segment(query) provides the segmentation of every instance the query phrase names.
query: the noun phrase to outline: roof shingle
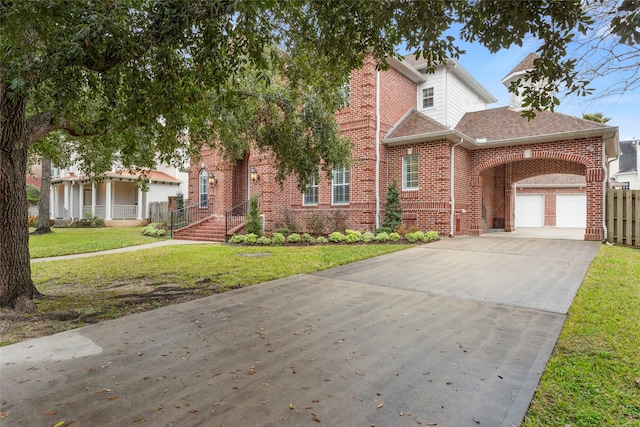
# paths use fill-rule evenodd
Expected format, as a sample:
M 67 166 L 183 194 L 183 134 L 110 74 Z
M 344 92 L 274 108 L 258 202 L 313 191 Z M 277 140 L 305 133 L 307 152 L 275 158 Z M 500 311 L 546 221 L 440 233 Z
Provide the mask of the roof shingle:
M 545 111 L 536 112 L 536 118 L 531 120 L 521 116 L 521 112 L 505 107 L 492 109 L 466 113 L 457 125 L 456 130 L 474 139 L 479 140 L 495 141 L 538 136 L 610 127 L 603 124 L 555 112 Z

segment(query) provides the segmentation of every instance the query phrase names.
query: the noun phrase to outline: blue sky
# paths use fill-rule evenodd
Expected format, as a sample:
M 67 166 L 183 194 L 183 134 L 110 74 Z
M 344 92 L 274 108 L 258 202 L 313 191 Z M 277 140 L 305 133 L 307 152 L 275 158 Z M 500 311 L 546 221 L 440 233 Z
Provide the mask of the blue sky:
M 599 99 L 594 99 L 597 93 L 609 87 L 610 83 L 605 79 L 592 81 L 591 87 L 596 89 L 594 96 L 582 97 L 574 95 L 568 96 L 558 93 L 561 104 L 556 108 L 557 112 L 579 117 L 584 113 L 592 113 L 601 112 L 612 119 L 606 124 L 619 127 L 619 134 L 620 140 L 640 139 L 640 90 L 628 92 L 623 95 L 614 95 Z M 528 53 L 536 51 L 537 46 L 535 40 L 525 40 L 522 47 L 517 46 L 492 54 L 483 46 L 475 44 L 469 44 L 458 41 L 460 47 L 467 51 L 457 61 L 486 88 L 490 91 L 498 101 L 487 108 L 494 108 L 508 105 L 510 97 L 506 87 L 502 85 L 501 81 Z

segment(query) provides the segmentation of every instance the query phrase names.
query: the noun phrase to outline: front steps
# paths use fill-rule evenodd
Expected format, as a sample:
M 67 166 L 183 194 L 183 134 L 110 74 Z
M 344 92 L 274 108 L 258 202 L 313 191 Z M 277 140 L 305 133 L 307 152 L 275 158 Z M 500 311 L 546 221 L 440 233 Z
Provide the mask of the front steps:
M 173 239 L 184 240 L 219 242 L 225 242 L 225 220 L 224 216 L 213 216 L 174 231 L 173 235 Z

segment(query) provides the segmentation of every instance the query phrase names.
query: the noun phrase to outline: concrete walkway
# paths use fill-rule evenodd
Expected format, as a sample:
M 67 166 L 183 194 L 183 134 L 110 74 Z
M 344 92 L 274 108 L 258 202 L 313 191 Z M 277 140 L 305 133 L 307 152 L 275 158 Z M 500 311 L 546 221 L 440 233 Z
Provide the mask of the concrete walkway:
M 600 244 L 594 242 L 485 236 L 449 239 L 310 275 L 299 275 L 0 348 L 3 425 L 52 425 L 64 421 L 84 426 L 152 425 L 271 426 L 275 425 L 386 426 L 519 426 L 563 324 L 572 298 Z

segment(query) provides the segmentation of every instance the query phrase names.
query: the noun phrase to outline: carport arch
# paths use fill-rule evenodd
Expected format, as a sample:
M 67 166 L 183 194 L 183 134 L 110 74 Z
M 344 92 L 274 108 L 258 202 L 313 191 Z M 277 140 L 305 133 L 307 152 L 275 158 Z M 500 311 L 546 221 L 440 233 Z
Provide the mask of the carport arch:
M 591 157 L 583 155 L 553 151 L 534 151 L 525 149 L 493 157 L 480 163 L 472 169 L 471 182 L 471 235 L 481 235 L 488 228 L 492 228 L 493 224 L 486 224 L 484 216 L 483 195 L 485 186 L 490 185 L 494 186 L 495 182 L 488 183 L 489 171 L 493 180 L 497 171 L 501 171 L 497 179 L 504 180 L 501 184 L 504 191 L 504 215 L 502 227 L 509 232 L 515 229 L 514 219 L 515 199 L 514 187 L 516 182 L 529 177 L 555 173 L 567 173 L 585 176 L 587 188 L 587 227 L 585 231 L 585 240 L 602 240 L 604 236 L 604 230 L 602 224 L 603 204 L 602 182 L 604 178 L 604 169 L 594 161 L 601 153 L 596 153 Z

